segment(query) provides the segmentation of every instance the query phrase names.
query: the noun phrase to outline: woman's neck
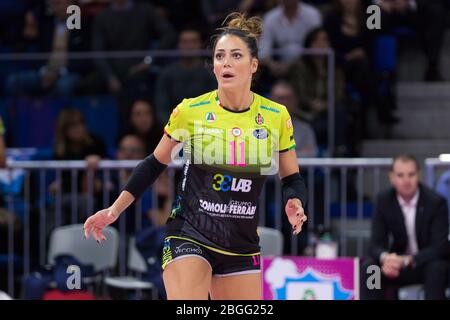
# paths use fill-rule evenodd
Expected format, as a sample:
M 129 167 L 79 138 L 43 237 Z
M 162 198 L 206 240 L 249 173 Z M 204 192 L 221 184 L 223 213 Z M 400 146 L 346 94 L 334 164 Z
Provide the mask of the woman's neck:
M 234 111 L 239 111 L 244 110 L 250 107 L 250 106 L 253 101 L 253 93 L 249 90 L 226 90 L 219 87 L 217 91 L 219 100 L 221 105 L 225 107 Z

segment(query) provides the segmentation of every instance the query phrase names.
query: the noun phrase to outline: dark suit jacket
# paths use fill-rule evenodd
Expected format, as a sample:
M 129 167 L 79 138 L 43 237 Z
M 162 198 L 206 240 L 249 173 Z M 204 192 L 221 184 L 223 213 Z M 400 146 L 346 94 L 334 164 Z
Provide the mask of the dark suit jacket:
M 77 52 L 86 52 L 91 50 L 91 22 L 87 19 L 82 19 L 81 24 L 81 29 L 75 29 L 70 31 L 69 35 L 67 51 L 70 53 Z M 44 19 L 41 24 L 40 46 L 39 51 L 44 52 L 51 52 L 53 45 L 53 40 L 56 23 L 56 19 L 52 16 Z M 76 72 L 82 74 L 91 70 L 93 66 L 91 59 L 68 59 L 67 68 L 70 72 Z
M 435 192 L 424 185 L 419 184 L 420 193 L 417 205 L 415 229 L 419 252 L 414 257 L 415 264 L 419 266 L 430 261 L 443 258 L 446 254 L 449 246 L 448 238 L 449 230 L 449 225 L 448 212 L 446 200 Z M 396 191 L 392 188 L 378 195 L 376 202 L 372 224 L 370 254 L 377 262 L 382 252 L 394 252 L 400 255 L 404 255 L 408 245 L 408 240 L 403 213 L 397 198 Z

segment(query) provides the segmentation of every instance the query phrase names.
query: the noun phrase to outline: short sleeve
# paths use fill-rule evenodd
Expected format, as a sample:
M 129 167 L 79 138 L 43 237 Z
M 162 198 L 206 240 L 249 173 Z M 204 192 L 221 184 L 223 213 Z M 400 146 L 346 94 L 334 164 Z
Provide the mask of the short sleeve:
M 296 145 L 294 137 L 293 126 L 291 117 L 286 108 L 281 109 L 281 122 L 279 132 L 280 132 L 279 137 L 279 149 L 278 147 L 279 152 L 284 152 L 286 151 L 295 149 Z
M 165 134 L 166 134 L 173 140 L 180 142 L 186 141 L 185 138 L 188 133 L 188 129 L 187 124 L 185 118 L 185 110 L 184 106 L 185 106 L 187 100 L 185 98 L 178 106 L 174 108 L 164 129 Z

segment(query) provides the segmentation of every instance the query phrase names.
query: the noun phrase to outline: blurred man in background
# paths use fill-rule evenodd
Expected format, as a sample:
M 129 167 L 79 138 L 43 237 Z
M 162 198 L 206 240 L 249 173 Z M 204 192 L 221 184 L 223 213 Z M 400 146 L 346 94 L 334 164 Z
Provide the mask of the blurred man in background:
M 68 30 L 66 22 L 69 15 L 66 8 L 78 2 L 74 0 L 50 0 L 50 6 L 51 16 L 37 17 L 34 12 L 28 11 L 25 16 L 23 35 L 29 41 L 36 40 L 38 44 L 38 51 L 43 52 L 49 52 L 50 54 L 46 64 L 38 68 L 19 72 L 9 76 L 6 83 L 6 93 L 11 95 L 24 94 L 45 94 L 50 93 L 62 96 L 71 95 L 76 89 L 80 80 L 81 74 L 89 70 L 90 66 L 89 62 L 85 60 L 75 59 L 69 59 L 68 56 L 71 52 L 81 52 L 89 50 L 90 27 L 83 19 L 81 29 Z
M 180 58 L 180 60 L 164 68 L 160 74 L 157 81 L 155 93 L 155 97 L 158 119 L 162 123 L 166 123 L 173 108 L 185 97 L 192 97 L 197 96 L 206 91 L 213 90 L 216 85 L 216 80 L 211 72 L 204 65 L 204 57 L 196 56 L 188 56 Z M 179 35 L 177 48 L 183 53 L 189 54 L 203 49 L 201 34 L 198 30 L 186 28 Z
M 285 106 L 289 112 L 292 118 L 292 122 L 294 129 L 294 139 L 296 142 L 296 149 L 297 157 L 316 157 L 318 152 L 315 133 L 312 128 L 307 122 L 303 120 L 300 113 L 299 100 L 294 91 L 292 86 L 288 82 L 280 81 L 273 86 L 270 95 L 273 100 Z
M 322 23 L 322 17 L 320 12 L 315 7 L 298 0 L 282 0 L 278 6 L 267 12 L 264 16 L 264 27 L 260 42 L 260 57 L 262 61 L 269 69 L 272 74 L 277 77 L 285 75 L 288 71 L 289 63 L 296 59 L 301 52 L 306 34 L 313 29 L 319 27 Z M 275 49 L 281 50 L 278 54 L 274 54 Z
M 445 290 L 448 283 L 448 269 L 449 263 L 447 255 L 449 248 L 448 236 L 449 232 L 449 224 L 446 200 L 432 190 L 420 183 L 418 161 L 411 155 L 400 155 L 395 158 L 389 174 L 389 178 L 392 185 L 390 189 L 381 193 L 377 199 L 372 224 L 370 253 L 371 259 L 362 267 L 361 299 L 372 299 L 395 298 L 399 287 L 414 284 L 424 284 L 425 299 L 445 299 Z M 367 267 L 374 264 L 381 266 L 381 290 L 367 290 Z M 389 241 L 390 236 L 394 241 Z
M 149 4 L 128 0 L 112 0 L 110 7 L 100 12 L 95 18 L 93 31 L 93 51 L 139 51 L 151 49 L 168 49 L 174 44 L 176 35 L 175 31 L 169 22 L 159 13 L 155 7 Z M 119 94 L 125 87 L 130 90 L 138 90 L 137 85 L 142 83 L 144 85 L 148 76 L 149 62 L 139 58 L 121 58 L 115 59 L 99 58 L 96 62 L 102 80 L 111 94 Z M 146 87 L 143 91 L 150 90 Z

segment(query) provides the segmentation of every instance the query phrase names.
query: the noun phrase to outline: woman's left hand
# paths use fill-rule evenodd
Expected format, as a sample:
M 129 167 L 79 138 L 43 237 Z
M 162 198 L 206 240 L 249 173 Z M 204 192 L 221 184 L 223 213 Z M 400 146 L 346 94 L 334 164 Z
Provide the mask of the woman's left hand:
M 307 217 L 304 212 L 301 201 L 299 199 L 295 198 L 296 199 L 289 199 L 285 207 L 286 214 L 290 223 L 292 226 L 293 230 L 293 234 L 296 235 L 300 233 L 301 232 L 303 223 L 307 220 Z

